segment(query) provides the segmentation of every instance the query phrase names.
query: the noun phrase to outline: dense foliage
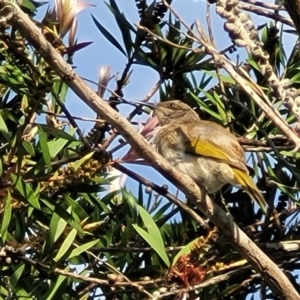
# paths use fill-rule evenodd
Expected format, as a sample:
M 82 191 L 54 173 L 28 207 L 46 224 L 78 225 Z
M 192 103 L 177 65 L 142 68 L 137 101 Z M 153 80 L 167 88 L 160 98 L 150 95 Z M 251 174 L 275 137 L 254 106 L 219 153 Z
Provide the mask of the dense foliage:
M 166 186 L 160 187 L 149 181 L 144 174 L 137 174 L 122 163 L 142 163 L 131 148 L 121 160 L 115 161 L 114 153 L 126 144 L 126 137 L 112 147 L 112 142 L 118 139 L 118 133 L 98 115 L 94 128 L 85 135 L 76 124 L 77 120 L 68 111 L 68 86 L 47 64 L 36 45 L 31 45 L 17 29 L 6 20 L 1 19 L 0 26 L 0 176 L 0 299 L 100 299 L 104 295 L 106 299 L 183 299 L 188 292 L 190 299 L 228 299 L 233 296 L 242 299 L 259 291 L 264 299 L 277 299 L 261 277 L 224 236 L 201 212 L 191 206 L 205 221 L 206 226 L 202 226 L 186 212 L 168 200 L 178 197 L 166 193 Z M 119 101 L 128 101 L 124 88 L 130 81 L 131 72 L 138 65 L 154 70 L 160 79 L 147 100 L 158 94 L 161 100 L 179 99 L 196 108 L 201 118 L 219 123 L 236 135 L 247 153 L 247 160 L 251 174 L 271 207 L 275 207 L 278 214 L 265 216 L 243 190 L 228 186 L 212 197 L 270 258 L 278 264 L 298 290 L 299 252 L 299 194 L 300 166 L 299 153 L 293 143 L 271 115 L 264 112 L 250 93 L 241 87 L 225 67 L 217 63 L 213 52 L 207 49 L 215 49 L 209 18 L 199 21 L 202 25 L 208 22 L 208 34 L 204 37 L 202 26 L 198 22 L 187 26 L 173 10 L 168 8 L 172 1 L 134 1 L 140 21 L 137 27 L 119 10 L 117 0 L 108 0 L 106 12 L 114 18 L 123 39 L 119 42 L 98 19 L 92 16 L 95 25 L 110 44 L 102 47 L 115 47 L 128 59 L 113 92 L 105 89 L 111 77 L 109 68 L 102 67 L 97 94 L 105 98 L 117 111 Z M 299 134 L 299 43 L 284 45 L 283 40 L 286 35 L 299 36 L 283 7 L 267 3 L 258 7 L 255 1 L 209 1 L 211 9 L 212 18 L 225 18 L 224 34 L 228 35 L 228 48 L 218 50 L 234 69 L 275 113 L 276 118 L 286 121 L 294 133 Z M 20 6 L 64 59 L 72 65 L 78 51 L 84 52 L 89 43 L 76 43 L 76 13 L 87 6 L 79 1 L 56 0 L 56 8 L 49 8 L 42 20 L 37 20 L 36 14 L 42 2 L 23 0 Z M 119 182 L 121 172 L 139 182 L 139 193 L 135 194 Z M 154 124 L 151 117 L 146 124 L 140 125 L 139 132 L 150 139 Z M 245 10 L 268 16 L 263 24 L 254 24 Z M 128 117 L 129 121 L 143 112 L 136 107 Z M 242 53 L 243 60 L 237 61 L 238 53 Z

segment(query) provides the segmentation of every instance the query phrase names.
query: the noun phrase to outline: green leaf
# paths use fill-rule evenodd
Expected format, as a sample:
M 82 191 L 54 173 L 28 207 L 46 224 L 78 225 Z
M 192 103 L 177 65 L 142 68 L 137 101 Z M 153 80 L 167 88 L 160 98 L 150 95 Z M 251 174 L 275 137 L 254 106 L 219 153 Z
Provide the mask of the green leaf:
M 22 265 L 18 268 L 17 269 L 12 275 L 11 277 L 10 275 L 10 283 L 13 288 L 17 286 L 17 284 L 21 277 L 25 269 L 25 264 L 20 264 Z
M 182 255 L 188 254 L 190 253 L 192 248 L 199 239 L 200 238 L 196 238 L 179 251 L 177 254 L 174 258 L 172 262 L 172 266 L 174 266 L 178 260 Z
M 46 256 L 51 252 L 52 247 L 54 243 L 58 239 L 65 229 L 67 222 L 63 219 L 56 213 L 54 212 L 52 215 L 51 221 L 49 227 L 49 229 L 47 233 L 46 244 L 45 242 L 44 248 L 43 255 Z
M 127 202 L 129 206 L 131 211 L 135 211 L 136 210 L 138 205 L 137 206 L 137 201 L 136 197 L 132 194 L 133 193 L 125 188 L 124 188 L 120 191 L 122 191 L 122 196 L 123 196 L 122 198 L 126 199 L 126 203 Z
M 225 107 L 223 102 L 220 98 L 218 94 L 214 91 L 213 94 L 213 98 L 215 99 L 215 103 L 217 107 L 219 115 L 220 116 L 223 123 L 226 124 L 227 122 L 227 116 L 225 112 Z
M 4 138 L 9 142 L 10 142 L 10 135 L 8 129 L 4 120 L 1 114 L 0 115 L 0 131 Z
M 40 210 L 41 208 L 39 202 L 39 201 L 36 197 L 32 189 L 29 184 L 25 183 L 21 178 L 17 178 L 17 176 L 13 174 L 11 174 L 11 178 L 13 181 L 16 187 L 16 188 L 24 198 L 26 200 L 35 208 Z
M 2 159 L 0 159 L 0 176 L 2 176 L 3 172 L 3 166 Z
M 24 240 L 26 231 L 25 230 L 25 224 L 23 215 L 18 210 L 14 212 L 15 226 L 14 238 L 15 238 L 17 242 L 21 243 Z
M 235 80 L 231 77 L 230 76 L 226 76 L 221 74 L 220 77 L 222 82 L 224 83 L 228 83 L 234 85 L 236 84 Z
M 147 229 L 149 233 L 153 233 L 153 235 L 157 238 L 158 242 L 162 245 L 164 245 L 164 242 L 161 235 L 159 230 L 152 218 L 148 213 L 143 207 L 139 206 L 139 213 L 143 221 L 143 222 Z
M 141 205 L 143 205 L 144 201 L 143 196 L 144 192 L 143 191 L 143 187 L 142 183 L 139 183 L 138 194 L 138 203 Z M 149 205 L 150 201 L 146 202 L 148 203 L 147 210 L 149 210 Z M 136 206 L 136 202 L 135 200 L 135 204 Z
M 99 239 L 96 239 L 96 240 L 89 242 L 78 247 L 72 250 L 69 256 L 68 257 L 69 260 L 71 258 L 79 255 L 87 250 L 88 250 L 94 246 L 99 242 Z
M 115 1 L 114 0 L 110 0 L 110 5 L 106 3 L 105 3 L 114 15 L 115 18 L 122 35 L 124 46 L 125 46 L 128 57 L 131 55 L 132 49 L 132 43 L 130 32 L 131 29 L 133 32 L 137 32 L 136 31 L 128 21 L 123 13 L 121 13 Z
M 28 9 L 32 11 L 36 11 L 36 7 L 35 6 L 32 2 L 33 1 L 27 0 L 22 0 L 21 5 L 23 7 Z
M 68 211 L 70 210 L 65 210 L 65 208 L 54 201 L 49 196 L 48 198 L 43 195 L 43 198 L 40 199 L 51 211 L 56 213 L 71 226 L 76 229 L 78 230 L 76 231 L 83 233 L 83 231 L 79 224 L 75 222 L 74 221 L 72 216 Z
M 185 66 L 191 66 L 195 67 L 197 64 L 203 64 L 203 62 L 201 63 L 200 62 L 206 55 L 202 53 L 199 53 L 191 52 L 187 54 L 185 60 Z M 201 66 L 199 66 L 199 69 L 201 69 Z
M 139 208 L 139 212 L 145 226 L 146 226 L 147 230 L 147 232 L 136 224 L 132 224 L 134 228 L 138 233 L 155 251 L 161 258 L 163 260 L 167 267 L 171 266 L 170 265 L 170 262 L 168 257 L 166 253 L 164 244 L 160 231 L 151 217 L 140 205 Z
M 22 140 L 22 145 L 24 149 L 29 155 L 33 156 L 35 155 L 35 151 L 32 143 L 29 142 L 24 140 L 23 142 Z
M 110 32 L 105 29 L 96 19 L 92 14 L 92 18 L 99 31 L 103 34 L 108 41 L 112 44 L 122 53 L 127 57 L 126 53 L 116 39 L 112 36 Z
M 50 144 L 49 149 L 50 154 L 51 158 L 54 158 L 65 146 L 69 141 L 63 138 L 59 138 Z M 74 128 L 70 130 L 70 134 L 74 134 L 76 130 L 75 128 Z
M 119 23 L 125 26 L 129 29 L 134 33 L 138 32 L 137 31 L 132 25 L 126 18 L 124 14 L 120 12 L 119 8 L 118 8 L 116 3 L 115 0 L 110 0 L 110 5 L 107 3 L 105 3 L 115 16 L 117 20 L 118 20 L 122 23 Z
M 53 260 L 56 262 L 58 262 L 66 253 L 69 250 L 73 243 L 77 234 L 77 230 L 73 228 L 68 235 L 61 246 L 57 254 L 54 258 Z
M 219 295 L 220 298 L 222 298 L 226 296 L 228 296 L 236 291 L 240 290 L 243 285 L 242 286 L 242 282 L 241 284 L 232 284 L 232 285 L 228 287 L 223 290 L 222 291 Z
M 72 187 L 72 192 L 75 193 L 96 193 L 101 192 L 106 190 L 107 189 L 98 184 L 94 184 L 92 185 L 88 183 L 78 183 Z
M 91 159 L 95 152 L 96 151 L 93 151 L 89 153 L 83 157 L 79 160 L 73 163 L 73 165 L 75 172 L 86 162 Z
M 41 126 L 38 125 L 39 141 L 39 142 L 44 159 L 47 166 L 48 172 L 50 172 L 52 168 L 51 165 L 51 160 L 50 153 L 47 141 L 47 137 Z
M 190 94 L 197 103 L 202 110 L 203 110 L 209 114 L 217 120 L 222 121 L 221 117 L 215 112 L 204 102 L 195 95 L 194 93 L 190 92 Z M 205 91 L 200 89 L 206 96 L 212 98 L 210 94 Z
M 1 228 L 1 238 L 3 242 L 4 243 L 5 243 L 7 236 L 12 213 L 12 202 L 11 204 L 12 198 L 10 193 L 8 189 L 7 191 L 7 195 L 4 199 L 5 206 L 4 207 L 4 211 Z
M 62 285 L 66 286 L 66 281 L 67 277 L 62 275 L 60 275 L 56 278 L 58 279 L 54 282 L 52 281 L 50 286 L 47 292 L 43 298 L 42 300 L 52 300 L 57 299 L 60 295 L 60 297 L 62 296 L 61 292 L 66 289 L 64 288 L 66 287 L 62 287 Z
M 83 208 L 81 207 L 80 202 L 76 201 L 73 199 L 68 195 L 64 194 L 63 198 L 66 203 L 72 208 L 72 212 L 77 214 L 80 219 L 84 219 L 88 217 L 90 217 L 89 216 Z
M 154 250 L 160 257 L 163 260 L 167 267 L 171 266 L 170 265 L 169 259 L 166 253 L 164 248 L 155 237 L 153 234 L 150 234 L 137 225 L 133 223 L 133 227 L 137 232 Z
M 61 138 L 70 141 L 77 141 L 77 139 L 75 137 L 68 133 L 62 130 L 49 125 L 43 124 L 37 124 L 44 132 L 48 134 L 56 137 L 57 138 Z
M 140 49 L 139 48 L 135 54 L 136 61 L 136 65 L 137 64 L 143 65 L 151 67 L 156 70 L 158 70 L 158 68 L 157 64 L 152 58 L 152 54 L 150 53 L 146 53 L 142 50 Z
M 172 207 L 173 203 L 169 202 L 169 201 L 163 205 L 160 205 L 160 204 L 163 199 L 163 197 L 162 197 L 156 201 L 158 202 L 157 207 L 159 207 L 158 211 L 155 213 L 154 218 L 155 220 L 159 220 L 162 216 L 162 218 L 164 217 L 166 212 Z
M 67 94 L 67 93 L 69 89 L 68 85 L 64 82 L 62 82 L 60 77 L 58 75 L 57 78 L 53 86 L 53 91 L 56 95 L 57 97 L 59 94 L 59 99 L 63 102 L 65 102 Z M 56 99 L 53 94 L 52 99 L 53 100 L 55 104 L 56 103 Z M 50 127 L 56 130 L 61 131 L 61 130 L 52 127 L 52 126 L 44 125 Z M 55 112 L 59 113 L 61 110 Z

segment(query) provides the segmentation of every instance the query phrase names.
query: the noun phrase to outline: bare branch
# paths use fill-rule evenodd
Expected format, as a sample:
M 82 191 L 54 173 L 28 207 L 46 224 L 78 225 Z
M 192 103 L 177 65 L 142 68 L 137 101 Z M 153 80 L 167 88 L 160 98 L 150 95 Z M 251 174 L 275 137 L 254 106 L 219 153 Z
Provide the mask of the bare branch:
M 273 19 L 275 21 L 281 22 L 281 23 L 291 27 L 293 27 L 293 23 L 291 19 L 280 15 L 276 13 L 269 11 L 260 7 L 257 7 L 253 5 L 249 4 L 240 3 L 239 6 L 242 9 L 252 13 Z
M 272 4 L 261 1 L 251 0 L 240 0 L 243 2 L 254 5 L 260 7 L 266 8 L 267 9 L 276 10 L 280 11 L 278 10 L 283 10 L 285 9 L 280 7 L 282 6 L 278 5 Z
M 300 35 L 300 0 L 283 0 L 284 5 L 288 13 L 293 21 L 295 27 L 299 35 Z

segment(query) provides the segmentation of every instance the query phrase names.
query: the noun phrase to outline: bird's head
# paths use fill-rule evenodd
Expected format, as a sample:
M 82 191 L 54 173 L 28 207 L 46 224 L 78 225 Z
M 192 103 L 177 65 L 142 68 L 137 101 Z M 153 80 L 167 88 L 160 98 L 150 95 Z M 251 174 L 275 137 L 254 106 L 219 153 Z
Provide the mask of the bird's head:
M 179 100 L 171 100 L 169 101 L 161 102 L 156 105 L 151 103 L 144 103 L 142 104 L 153 109 L 154 113 L 157 117 L 161 126 L 176 123 L 176 122 L 185 120 L 186 121 L 199 120 L 199 117 L 197 113 L 189 106 L 183 102 Z

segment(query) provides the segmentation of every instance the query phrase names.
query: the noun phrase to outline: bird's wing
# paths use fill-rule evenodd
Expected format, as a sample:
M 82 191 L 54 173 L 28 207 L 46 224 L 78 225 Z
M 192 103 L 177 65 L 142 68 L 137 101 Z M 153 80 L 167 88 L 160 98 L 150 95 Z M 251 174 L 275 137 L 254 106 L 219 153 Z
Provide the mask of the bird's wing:
M 207 127 L 211 130 L 207 130 L 204 126 L 191 126 L 192 130 L 189 131 L 182 127 L 183 131 L 182 131 L 185 135 L 185 147 L 186 152 L 195 154 L 206 157 L 211 158 L 230 165 L 235 168 L 248 172 L 247 168 L 244 161 L 243 151 L 241 147 L 235 137 L 225 129 L 219 125 L 213 122 L 209 122 L 212 127 Z

